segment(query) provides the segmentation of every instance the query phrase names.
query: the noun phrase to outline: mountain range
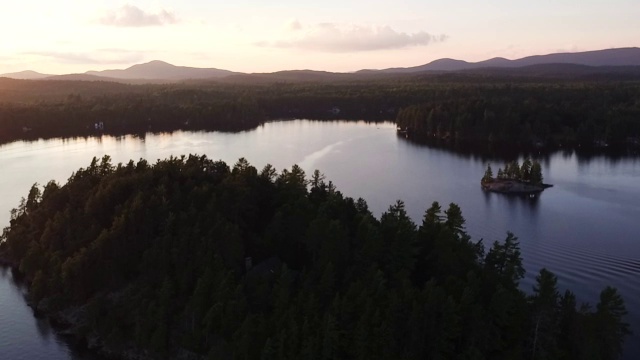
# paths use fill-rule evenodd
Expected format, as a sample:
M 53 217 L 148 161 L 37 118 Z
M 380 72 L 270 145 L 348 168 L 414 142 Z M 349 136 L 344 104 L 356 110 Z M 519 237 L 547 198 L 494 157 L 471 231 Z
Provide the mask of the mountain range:
M 632 66 L 640 66 L 640 48 L 634 47 L 622 48 L 570 53 L 556 53 L 545 55 L 540 55 L 530 56 L 514 60 L 498 57 L 478 62 L 469 62 L 447 58 L 439 59 L 423 65 L 413 67 L 399 68 L 392 68 L 380 70 L 360 70 L 363 71 L 368 71 L 390 73 L 412 73 L 428 71 L 458 71 L 475 69 L 498 68 L 513 68 L 552 64 L 570 64 L 587 66 L 591 67 Z
M 214 68 L 201 68 L 177 66 L 158 60 L 132 66 L 128 68 L 99 71 L 90 71 L 80 74 L 50 75 L 28 70 L 14 73 L 0 74 L 0 77 L 31 80 L 66 80 L 111 81 L 133 83 L 164 82 L 174 82 L 190 80 L 211 80 L 242 81 L 247 79 L 268 81 L 272 80 L 285 81 L 305 80 L 309 81 L 341 79 L 377 75 L 409 74 L 455 72 L 472 72 L 480 70 L 487 73 L 498 73 L 536 75 L 544 74 L 551 75 L 560 75 L 568 73 L 582 74 L 609 73 L 618 73 L 630 71 L 635 74 L 640 73 L 640 47 L 630 47 L 582 52 L 564 53 L 531 56 L 512 60 L 498 57 L 478 62 L 470 62 L 448 58 L 440 59 L 419 66 L 376 70 L 367 69 L 351 73 L 334 73 L 321 71 L 301 70 L 281 71 L 272 73 L 254 74 L 247 74 Z

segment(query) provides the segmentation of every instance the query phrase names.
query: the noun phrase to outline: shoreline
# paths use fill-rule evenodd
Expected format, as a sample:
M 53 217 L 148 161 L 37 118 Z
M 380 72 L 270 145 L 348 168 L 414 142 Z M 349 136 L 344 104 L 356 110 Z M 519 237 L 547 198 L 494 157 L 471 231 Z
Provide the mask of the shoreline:
M 544 184 L 536 185 L 516 180 L 502 180 L 494 179 L 490 181 L 481 182 L 481 187 L 484 191 L 507 194 L 523 194 L 525 195 L 538 194 L 550 187 L 554 186 L 550 184 Z
M 86 325 L 86 304 L 79 306 L 69 306 L 61 310 L 52 309 L 50 305 L 52 298 L 46 298 L 35 302 L 27 296 L 24 300 L 26 305 L 31 309 L 32 316 L 37 319 L 45 319 L 56 334 L 63 338 L 69 348 L 75 351 L 91 354 L 91 358 L 102 360 L 150 360 L 154 358 L 147 351 L 124 344 L 121 348 L 114 348 L 105 343 L 104 338 L 94 332 L 88 333 L 83 329 Z M 17 265 L 4 257 L 0 257 L 0 267 L 12 272 L 14 280 L 26 288 L 28 294 L 30 290 L 29 281 L 19 269 Z M 181 355 L 179 348 L 176 355 Z

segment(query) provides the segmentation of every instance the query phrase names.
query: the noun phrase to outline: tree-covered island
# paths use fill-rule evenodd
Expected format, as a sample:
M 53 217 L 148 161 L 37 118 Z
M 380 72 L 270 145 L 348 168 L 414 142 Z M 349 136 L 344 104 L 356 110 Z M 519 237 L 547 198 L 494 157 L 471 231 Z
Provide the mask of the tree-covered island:
M 113 358 L 138 359 L 551 359 L 615 359 L 620 356 L 624 339 L 630 332 L 623 299 L 613 287 L 604 288 L 596 306 L 581 305 L 571 291 L 559 290 L 556 276 L 545 268 L 538 273 L 534 287 L 525 293 L 519 284 L 525 272 L 517 238 L 512 234 L 485 247 L 482 240 L 474 242 L 466 232 L 461 209 L 452 203 L 445 210 L 436 201 L 427 209 L 420 224 L 413 223 L 400 200 L 376 219 L 363 199 L 347 198 L 317 170 L 309 179 L 298 165 L 278 172 L 269 164 L 260 171 L 241 158 L 234 166 L 193 155 L 149 163 L 144 160 L 113 165 L 107 156 L 75 172 L 63 186 L 51 181 L 43 187 L 35 185 L 11 215 L 10 225 L 0 237 L 0 258 L 16 267 L 29 284 L 28 298 L 36 311 L 66 326 L 65 332 L 80 342 Z
M 489 163 L 484 175 L 481 180 L 481 186 L 483 190 L 502 193 L 525 194 L 534 194 L 540 192 L 553 185 L 543 183 L 543 177 L 540 163 L 536 160 L 532 161 L 528 156 L 521 165 L 516 161 L 506 163 L 504 169 L 499 167 L 496 178 Z

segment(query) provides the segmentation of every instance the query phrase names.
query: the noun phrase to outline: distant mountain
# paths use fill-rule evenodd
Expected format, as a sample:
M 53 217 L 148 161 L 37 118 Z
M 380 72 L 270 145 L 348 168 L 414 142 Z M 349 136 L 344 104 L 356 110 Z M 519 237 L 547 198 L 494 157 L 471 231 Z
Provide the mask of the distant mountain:
M 370 70 L 370 69 L 358 71 L 357 73 L 364 73 L 362 72 L 371 73 L 412 73 L 428 71 L 457 71 L 472 68 L 474 64 L 461 60 L 446 58 L 436 60 L 424 65 L 403 68 L 403 67 L 383 69 L 381 70 Z
M 120 79 L 109 78 L 101 76 L 90 75 L 86 74 L 69 74 L 50 76 L 43 79 L 45 80 L 49 80 L 70 81 L 100 81 L 119 82 Z
M 469 74 L 488 75 L 560 77 L 611 77 L 625 79 L 627 75 L 637 79 L 640 67 L 640 48 L 634 47 L 602 50 L 570 53 L 559 53 L 531 56 L 513 60 L 499 57 L 477 62 L 470 62 L 448 58 L 439 59 L 420 66 L 374 70 L 362 70 L 352 73 L 341 73 L 307 70 L 289 70 L 270 73 L 256 73 L 248 74 L 213 68 L 199 68 L 174 65 L 158 60 L 132 66 L 128 68 L 99 71 L 89 71 L 83 74 L 48 75 L 30 71 L 25 71 L 0 75 L 2 77 L 17 79 L 73 80 L 80 81 L 106 81 L 133 84 L 176 82 L 197 82 L 220 81 L 231 83 L 315 82 L 340 81 L 354 81 L 376 79 L 383 79 L 403 74 L 410 76 L 427 74 L 454 73 L 461 72 Z
M 198 68 L 181 66 L 177 66 L 161 61 L 156 60 L 147 63 L 135 65 L 122 70 L 89 71 L 85 74 L 103 77 L 119 79 L 135 79 L 158 80 L 169 80 L 174 81 L 194 79 L 214 79 L 236 74 L 231 71 L 212 68 Z
M 50 75 L 44 74 L 29 70 L 25 71 L 16 72 L 12 73 L 0 74 L 0 77 L 5 77 L 14 79 L 29 80 L 41 79 L 46 78 L 51 76 L 53 75 Z
M 612 66 L 640 66 L 640 48 L 634 47 L 629 48 L 622 48 L 572 53 L 556 53 L 552 54 L 531 56 L 513 60 L 502 58 L 494 58 L 478 62 L 468 62 L 460 60 L 450 59 L 439 59 L 423 65 L 413 67 L 401 68 L 393 68 L 378 70 L 377 72 L 391 73 L 412 73 L 428 71 L 456 71 L 472 69 L 491 68 L 512 68 L 546 64 L 572 64 L 589 66 L 593 67 Z M 376 70 L 369 70 L 366 72 L 376 72 Z

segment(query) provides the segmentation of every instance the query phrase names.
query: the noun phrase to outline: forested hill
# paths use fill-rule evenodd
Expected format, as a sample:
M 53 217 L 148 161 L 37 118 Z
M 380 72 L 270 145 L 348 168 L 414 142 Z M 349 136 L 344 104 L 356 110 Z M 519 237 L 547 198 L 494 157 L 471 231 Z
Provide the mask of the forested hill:
M 63 186 L 53 182 L 33 188 L 14 212 L 0 242 L 0 257 L 15 264 L 30 283 L 29 298 L 40 311 L 68 324 L 77 337 L 110 353 L 144 358 L 281 359 L 613 359 L 620 355 L 622 343 L 629 330 L 624 321 L 625 305 L 615 289 L 605 288 L 596 307 L 578 306 L 571 291 L 559 293 L 556 276 L 543 268 L 529 296 L 518 287 L 524 273 L 517 238 L 511 234 L 485 248 L 481 241 L 473 241 L 465 232 L 462 210 L 453 203 L 443 210 L 437 202 L 430 205 L 420 225 L 413 224 L 400 200 L 378 219 L 371 214 L 364 200 L 347 198 L 317 171 L 309 179 L 298 165 L 278 172 L 270 165 L 259 171 L 242 158 L 231 168 L 223 162 L 192 155 L 149 163 L 143 160 L 113 166 L 108 155 L 75 172 Z

